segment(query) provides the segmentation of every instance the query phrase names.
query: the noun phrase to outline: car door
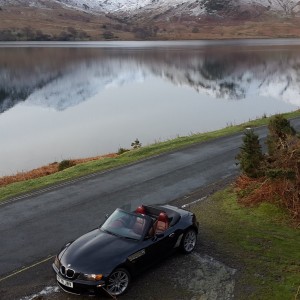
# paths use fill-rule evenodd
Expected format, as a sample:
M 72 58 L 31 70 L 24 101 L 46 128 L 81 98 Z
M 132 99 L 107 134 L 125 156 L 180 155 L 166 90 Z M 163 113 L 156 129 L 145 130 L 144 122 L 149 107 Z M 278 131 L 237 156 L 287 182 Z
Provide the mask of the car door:
M 139 243 L 139 247 L 130 254 L 127 258 L 135 272 L 139 272 L 147 268 L 156 263 L 170 253 L 174 247 L 177 239 L 175 234 L 171 229 L 165 230 L 165 232 L 153 237 L 147 237 Z
M 166 255 L 170 253 L 174 247 L 176 243 L 177 237 L 176 233 L 174 232 L 174 228 L 170 227 L 165 231 L 164 232 L 157 235 L 153 238 L 155 239 L 154 244 L 155 251 L 157 255 Z
M 145 247 L 146 251 L 145 256 L 146 263 L 150 265 L 154 263 L 167 255 L 171 252 L 175 245 L 177 240 L 176 235 L 173 229 L 169 227 L 165 232 L 158 234 L 151 238 L 146 241 L 147 246 Z

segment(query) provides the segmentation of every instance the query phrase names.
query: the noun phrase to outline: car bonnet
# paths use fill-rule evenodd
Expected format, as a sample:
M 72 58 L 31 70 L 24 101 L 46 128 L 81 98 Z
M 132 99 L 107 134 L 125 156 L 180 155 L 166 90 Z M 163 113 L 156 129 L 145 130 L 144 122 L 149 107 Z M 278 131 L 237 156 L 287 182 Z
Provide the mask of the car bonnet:
M 110 273 L 116 266 L 125 261 L 128 256 L 138 245 L 139 241 L 121 238 L 98 229 L 96 229 L 82 236 L 73 242 L 67 249 L 62 251 L 59 255 L 59 259 L 63 265 L 71 265 L 77 272 L 90 273 Z

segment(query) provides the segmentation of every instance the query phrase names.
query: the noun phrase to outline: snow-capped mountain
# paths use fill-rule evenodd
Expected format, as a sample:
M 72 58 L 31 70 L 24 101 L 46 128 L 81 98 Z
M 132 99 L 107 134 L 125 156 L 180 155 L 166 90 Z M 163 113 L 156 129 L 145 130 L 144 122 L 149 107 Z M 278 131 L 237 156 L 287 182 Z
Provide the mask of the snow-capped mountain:
M 177 7 L 180 5 L 184 5 L 185 3 L 192 4 L 200 1 L 190 0 L 60 0 L 59 2 L 63 3 L 70 6 L 77 7 L 83 9 L 96 11 L 100 11 L 108 13 L 123 12 L 131 12 L 136 13 L 140 10 L 154 9 L 165 10 Z
M 221 10 L 225 10 L 231 7 L 235 9 L 251 8 L 254 9 L 265 9 L 265 10 L 282 12 L 288 14 L 299 12 L 300 4 L 298 0 L 59 0 L 58 2 L 64 3 L 66 5 L 86 10 L 99 11 L 107 13 L 117 13 L 128 12 L 136 14 L 152 10 L 156 10 L 156 12 L 165 12 L 169 10 L 180 10 L 190 14 L 199 15 L 207 12 L 210 13 L 217 12 Z
M 183 16 L 189 16 L 214 15 L 221 16 L 245 13 L 248 15 L 266 12 L 277 13 L 283 15 L 293 15 L 299 13 L 300 9 L 300 2 L 297 0 L 46 0 L 0 0 L 0 6 L 18 5 L 34 7 L 46 7 L 54 3 L 63 5 L 67 7 L 85 11 L 91 13 L 99 13 L 112 14 L 135 17 L 149 14 L 157 19 L 163 15 L 167 17 L 171 15 L 175 16 L 179 14 Z
M 258 38 L 300 37 L 299 21 L 300 13 L 300 0 L 294 0 L 0 0 L 0 19 L 6 22 L 1 22 L 0 41 L 19 40 L 117 40 L 167 40 L 200 39 Z M 282 18 L 289 20 L 282 23 Z M 27 32 L 29 27 L 32 32 Z M 251 24 L 244 22 L 249 20 Z

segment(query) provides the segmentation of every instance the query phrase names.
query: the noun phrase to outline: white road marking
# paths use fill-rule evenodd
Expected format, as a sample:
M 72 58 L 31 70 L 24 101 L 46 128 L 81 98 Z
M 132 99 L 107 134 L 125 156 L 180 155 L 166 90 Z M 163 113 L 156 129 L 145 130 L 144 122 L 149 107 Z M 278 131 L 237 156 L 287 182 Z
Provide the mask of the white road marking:
M 47 257 L 47 258 L 35 263 L 34 264 L 27 267 L 24 267 L 19 270 L 16 271 L 2 278 L 0 278 L 0 282 L 1 282 L 12 277 L 17 275 L 30 269 L 37 266 L 54 258 L 56 256 L 51 256 Z
M 201 201 L 205 200 L 208 196 L 203 197 L 201 198 L 186 204 L 182 205 L 182 208 L 186 208 Z

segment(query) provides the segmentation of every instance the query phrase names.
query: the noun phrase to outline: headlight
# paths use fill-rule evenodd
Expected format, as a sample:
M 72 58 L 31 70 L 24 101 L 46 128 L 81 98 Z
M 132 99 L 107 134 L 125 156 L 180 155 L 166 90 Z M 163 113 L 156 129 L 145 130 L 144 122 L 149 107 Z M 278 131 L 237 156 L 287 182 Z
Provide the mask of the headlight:
M 82 274 L 78 277 L 83 280 L 94 281 L 98 281 L 102 279 L 103 277 L 103 275 L 101 274 Z
M 54 264 L 59 271 L 61 264 L 57 256 L 56 255 L 54 262 Z

